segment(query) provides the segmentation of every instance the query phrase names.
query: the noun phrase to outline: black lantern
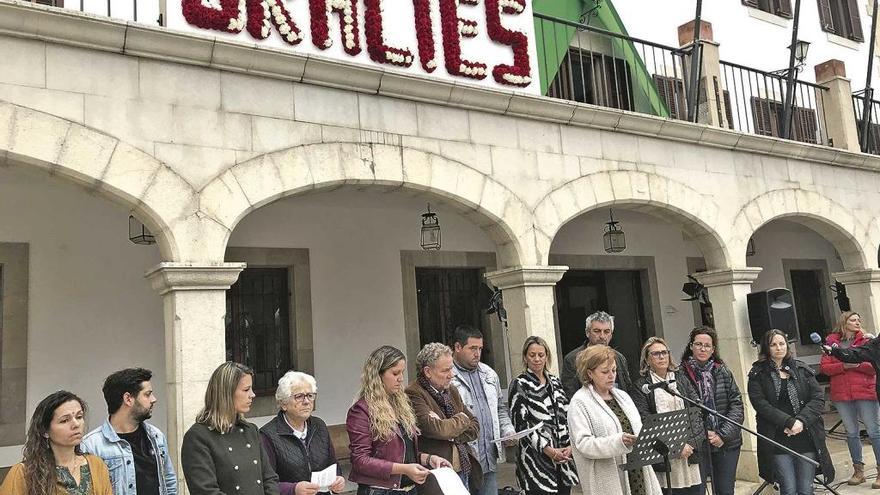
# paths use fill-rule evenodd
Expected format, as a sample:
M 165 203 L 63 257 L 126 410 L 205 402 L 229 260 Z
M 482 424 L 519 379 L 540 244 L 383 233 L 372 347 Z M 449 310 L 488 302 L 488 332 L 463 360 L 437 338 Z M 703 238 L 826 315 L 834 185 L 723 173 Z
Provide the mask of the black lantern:
M 421 227 L 421 246 L 423 250 L 439 250 L 441 246 L 441 232 L 438 218 L 435 213 L 431 212 L 430 208 L 430 204 L 428 204 L 426 213 L 422 214 Z
M 129 239 L 132 243 L 140 245 L 151 245 L 156 243 L 155 236 L 139 221 L 131 214 L 129 217 Z
M 753 238 L 750 238 L 747 244 L 746 253 L 746 257 L 751 257 L 755 255 L 756 253 L 756 246 Z
M 606 253 L 618 253 L 624 251 L 626 248 L 625 234 L 619 226 L 619 222 L 613 221 L 613 213 L 609 208 L 610 221 L 605 224 L 604 235 L 604 248 Z

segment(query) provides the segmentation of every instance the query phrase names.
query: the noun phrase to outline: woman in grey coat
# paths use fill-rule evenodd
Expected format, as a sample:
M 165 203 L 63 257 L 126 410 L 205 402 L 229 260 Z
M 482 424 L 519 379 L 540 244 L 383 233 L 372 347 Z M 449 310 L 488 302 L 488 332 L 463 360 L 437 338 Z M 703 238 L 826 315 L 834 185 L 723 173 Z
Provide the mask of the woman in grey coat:
M 253 371 L 244 365 L 232 362 L 227 362 L 220 365 L 212 374 L 206 391 L 204 409 L 197 415 L 195 423 L 184 436 L 181 452 L 181 462 L 189 493 L 193 495 L 218 495 L 223 493 L 249 495 L 279 495 L 278 479 L 261 447 L 259 432 L 255 425 L 246 421 L 243 415 L 249 411 L 255 394 L 252 390 Z

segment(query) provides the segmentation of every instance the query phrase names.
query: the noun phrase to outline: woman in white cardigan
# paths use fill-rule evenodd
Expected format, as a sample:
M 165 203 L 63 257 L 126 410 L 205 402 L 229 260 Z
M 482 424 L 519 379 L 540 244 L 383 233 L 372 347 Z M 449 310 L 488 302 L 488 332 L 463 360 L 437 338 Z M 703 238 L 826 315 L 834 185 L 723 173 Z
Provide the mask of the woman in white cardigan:
M 618 467 L 626 462 L 625 455 L 631 451 L 642 425 L 640 415 L 627 392 L 615 388 L 616 370 L 615 354 L 612 348 L 602 345 L 589 346 L 578 355 L 576 362 L 578 377 L 584 385 L 572 398 L 568 412 L 568 422 L 573 454 L 581 482 L 581 489 L 584 495 L 661 495 L 661 489 L 653 469 L 648 466 L 632 471 L 624 471 Z

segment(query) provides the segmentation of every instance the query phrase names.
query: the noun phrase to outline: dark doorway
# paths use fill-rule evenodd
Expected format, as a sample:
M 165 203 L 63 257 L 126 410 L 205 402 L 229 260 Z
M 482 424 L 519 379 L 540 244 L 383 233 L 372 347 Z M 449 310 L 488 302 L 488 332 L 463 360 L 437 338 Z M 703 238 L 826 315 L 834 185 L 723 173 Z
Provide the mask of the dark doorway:
M 817 332 L 823 335 L 830 327 L 830 323 L 826 317 L 825 304 L 822 295 L 822 271 L 809 269 L 791 269 L 790 276 L 792 292 L 799 331 L 799 340 L 801 344 L 812 344 L 810 337 L 810 332 Z
M 494 358 L 491 348 L 492 339 L 484 316 L 485 310 L 488 306 L 487 290 L 482 282 L 482 270 L 475 268 L 429 268 L 415 267 L 418 313 L 420 347 L 428 343 L 437 342 L 451 344 L 452 332 L 457 325 L 464 324 L 480 329 L 484 335 L 484 348 L 481 361 L 494 368 Z
M 630 374 L 637 373 L 640 347 L 642 343 L 648 338 L 643 297 L 642 272 L 635 270 L 609 270 L 605 271 L 585 270 L 569 270 L 556 285 L 556 303 L 559 326 L 561 348 L 564 355 L 585 342 L 585 320 L 588 315 L 599 310 L 606 311 L 615 317 L 615 331 L 611 345 L 627 357 Z

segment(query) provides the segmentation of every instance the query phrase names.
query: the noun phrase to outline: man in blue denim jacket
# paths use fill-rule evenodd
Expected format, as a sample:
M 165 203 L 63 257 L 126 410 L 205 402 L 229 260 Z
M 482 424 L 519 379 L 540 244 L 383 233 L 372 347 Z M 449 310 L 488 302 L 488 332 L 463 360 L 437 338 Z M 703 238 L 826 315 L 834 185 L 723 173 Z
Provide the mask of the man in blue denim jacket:
M 157 428 L 145 421 L 151 417 L 154 404 L 157 400 L 151 384 L 152 371 L 141 368 L 131 368 L 116 372 L 107 377 L 103 387 L 103 394 L 108 407 L 109 417 L 103 424 L 86 435 L 81 445 L 83 451 L 101 457 L 108 466 L 114 495 L 177 495 L 177 480 L 169 454 L 165 435 Z

